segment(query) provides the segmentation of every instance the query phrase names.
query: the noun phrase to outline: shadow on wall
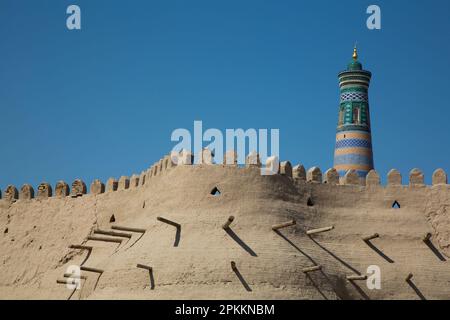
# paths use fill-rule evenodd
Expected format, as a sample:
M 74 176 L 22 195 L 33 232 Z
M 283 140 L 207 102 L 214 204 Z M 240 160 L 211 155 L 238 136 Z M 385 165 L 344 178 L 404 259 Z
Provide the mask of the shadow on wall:
M 232 269 L 245 289 L 246 291 L 251 292 L 252 290 L 251 288 L 238 269 L 235 262 L 233 261 L 232 260 L 231 265 Z
M 177 223 L 170 220 L 166 219 L 162 217 L 157 217 L 157 220 L 170 225 L 176 228 L 175 238 L 173 247 L 178 247 L 181 237 L 181 225 Z
M 225 229 L 224 229 L 229 236 L 239 245 L 252 256 L 257 257 L 257 254 L 240 238 L 231 228 L 227 228 Z

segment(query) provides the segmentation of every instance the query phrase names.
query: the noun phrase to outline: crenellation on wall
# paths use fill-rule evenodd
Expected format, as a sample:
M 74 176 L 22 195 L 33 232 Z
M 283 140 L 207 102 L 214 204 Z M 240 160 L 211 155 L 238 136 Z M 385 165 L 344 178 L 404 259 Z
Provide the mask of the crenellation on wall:
M 43 182 L 38 186 L 37 191 L 37 199 L 48 199 L 46 198 L 52 197 L 52 188 L 50 184 L 46 182 Z
M 332 185 L 339 185 L 339 175 L 336 169 L 335 168 L 331 168 L 327 170 L 324 175 L 324 181 L 322 182 Z
M 104 183 L 103 183 L 98 179 L 96 179 L 91 183 L 90 188 L 90 193 L 96 195 L 101 194 L 105 192 L 105 187 Z
M 130 180 L 128 176 L 121 176 L 118 182 L 118 190 L 124 190 L 129 189 L 130 184 Z
M 164 160 L 162 157 L 158 162 L 158 169 L 159 173 L 162 173 L 165 169 L 164 164 Z
M 155 164 L 154 164 L 150 167 L 150 171 L 151 177 L 152 177 L 156 176 L 157 172 L 157 168 Z
M 380 186 L 381 182 L 380 181 L 380 177 L 376 170 L 373 169 L 369 171 L 366 177 L 366 187 L 376 187 Z
M 335 168 L 330 168 L 323 175 L 320 167 L 313 167 L 306 171 L 303 165 L 299 164 L 293 167 L 290 161 L 279 162 L 278 156 L 267 157 L 265 167 L 260 171 L 263 176 L 266 168 L 268 175 L 277 174 L 291 177 L 296 181 L 305 181 L 311 183 L 335 185 L 362 185 L 369 189 L 374 187 L 382 188 L 380 176 L 376 170 L 370 170 L 365 178 L 361 178 L 355 170 L 350 170 L 341 178 Z M 180 153 L 172 152 L 156 162 L 149 168 L 138 175 L 134 173 L 130 178 L 126 176 L 121 176 L 118 182 L 115 178 L 109 178 L 106 185 L 96 178 L 90 185 L 90 193 L 96 195 L 106 192 L 121 190 L 134 189 L 147 183 L 152 176 L 160 175 L 172 168 L 182 165 L 193 165 L 193 154 L 189 151 L 183 149 Z M 77 197 L 87 193 L 86 186 L 82 180 L 76 179 L 70 187 L 63 181 L 59 181 L 55 187 L 54 196 L 59 198 L 68 196 Z M 8 201 L 23 200 L 30 200 L 36 197 L 32 185 L 24 184 L 19 191 L 11 185 L 4 190 L 3 198 Z M 424 174 L 420 169 L 414 168 L 409 173 L 409 188 L 416 188 L 425 187 Z M 398 170 L 393 169 L 388 172 L 386 188 L 402 186 L 402 176 Z M 53 190 L 50 184 L 43 182 L 37 188 L 36 199 L 46 199 L 53 196 Z M 447 173 L 442 169 L 436 169 L 432 176 L 432 185 L 447 185 Z M 259 153 L 252 151 L 246 157 L 246 167 L 261 167 Z M 224 165 L 233 166 L 238 170 L 237 162 L 238 156 L 234 150 L 229 150 L 224 156 Z M 201 164 L 215 165 L 212 152 L 205 147 L 199 155 Z
M 209 149 L 208 148 L 204 148 L 199 152 L 198 157 L 198 164 L 202 164 L 211 165 L 214 163 L 214 156 L 213 152 Z
M 352 169 L 347 171 L 342 180 L 343 184 L 346 185 L 359 185 L 361 184 L 360 179 L 356 171 Z
M 118 187 L 118 182 L 115 178 L 111 177 L 107 180 L 106 187 L 106 192 L 110 192 L 117 191 Z
M 151 179 L 155 174 L 155 167 L 153 164 L 152 167 L 151 165 L 148 171 L 149 173 L 149 179 Z
M 58 181 L 55 187 L 55 196 L 59 198 L 66 197 L 69 195 L 69 187 L 67 183 L 63 181 Z
M 174 167 L 175 167 L 177 162 L 174 162 L 174 158 L 173 160 L 172 155 L 173 154 L 170 154 L 165 157 L 167 159 L 167 163 L 166 168 L 169 170 Z M 175 160 L 175 161 L 179 161 L 177 160 Z
M 8 185 L 5 191 L 5 199 L 9 200 L 10 201 L 14 201 L 18 199 L 19 198 L 19 194 L 17 188 L 13 185 Z
M 170 158 L 167 154 L 166 156 L 164 156 L 162 160 L 163 162 L 163 163 L 162 167 L 164 171 L 168 170 L 169 166 L 169 162 L 168 164 Z
M 302 181 L 306 181 L 306 171 L 303 165 L 299 164 L 293 167 L 293 178 L 296 180 Z
M 20 190 L 19 197 L 20 200 L 30 200 L 34 198 L 34 191 L 33 187 L 29 184 L 24 184 L 21 188 Z
M 141 186 L 145 185 L 146 181 L 147 174 L 146 171 L 142 171 L 144 172 L 141 172 L 139 179 L 139 183 Z
M 415 168 L 411 170 L 409 174 L 409 186 L 412 187 L 423 186 L 425 185 L 424 180 L 424 176 L 421 170 L 416 168 Z
M 139 176 L 135 174 L 133 174 L 130 179 L 130 189 L 134 189 L 138 187 L 139 185 Z
M 71 196 L 74 197 L 78 197 L 86 194 L 87 192 L 87 188 L 85 183 L 80 179 L 76 179 L 72 184 L 71 192 Z
M 322 173 L 319 167 L 311 167 L 307 172 L 306 176 L 307 182 L 316 183 L 322 183 Z
M 194 157 L 192 153 L 190 151 L 183 149 L 180 153 L 179 158 L 178 165 L 192 165 L 193 163 Z
M 432 185 L 437 185 L 446 184 L 448 183 L 447 179 L 447 175 L 445 171 L 443 169 L 439 168 L 434 171 L 432 177 Z
M 400 173 L 397 169 L 392 169 L 388 172 L 387 177 L 387 185 L 390 186 L 401 186 L 402 184 L 402 177 Z
M 4 193 L 4 199 L 7 201 L 13 202 L 17 200 L 19 195 L 18 192 L 17 188 L 13 185 L 8 185 Z
M 280 164 L 279 160 L 277 156 L 271 156 L 266 159 L 265 167 L 263 168 L 261 168 L 261 174 L 266 175 L 280 174 Z M 292 168 L 291 170 L 291 177 L 292 175 Z
M 160 166 L 159 161 L 155 163 L 154 164 L 154 176 L 155 176 L 159 175 L 161 170 Z
M 260 157 L 258 153 L 256 151 L 252 151 L 247 155 L 246 160 L 246 167 L 251 167 L 255 166 L 256 167 L 260 167 L 261 165 Z
M 226 165 L 237 166 L 237 154 L 235 150 L 229 150 L 225 152 L 223 164 L 224 163 Z
M 288 161 L 284 161 L 280 163 L 280 167 L 279 171 L 281 175 L 284 175 L 292 178 L 293 177 L 292 170 L 292 166 L 290 162 Z
M 146 171 L 146 183 L 150 183 L 149 182 L 152 176 L 152 167 L 149 167 Z

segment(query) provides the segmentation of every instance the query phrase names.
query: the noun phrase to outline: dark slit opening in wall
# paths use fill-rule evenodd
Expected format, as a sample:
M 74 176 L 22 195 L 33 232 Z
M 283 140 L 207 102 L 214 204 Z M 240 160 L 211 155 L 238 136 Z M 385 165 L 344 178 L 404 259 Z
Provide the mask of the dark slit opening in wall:
M 314 202 L 312 201 L 311 197 L 308 197 L 307 202 L 307 206 L 311 206 L 310 207 L 314 206 Z
M 116 221 L 115 218 L 114 213 L 110 218 L 109 222 L 112 223 Z
M 396 209 L 400 209 L 401 206 L 400 206 L 399 202 L 395 200 L 392 205 L 392 208 Z
M 216 187 L 214 187 L 211 191 L 211 192 L 210 194 L 214 196 L 218 196 L 222 194 L 221 193 L 220 190 Z

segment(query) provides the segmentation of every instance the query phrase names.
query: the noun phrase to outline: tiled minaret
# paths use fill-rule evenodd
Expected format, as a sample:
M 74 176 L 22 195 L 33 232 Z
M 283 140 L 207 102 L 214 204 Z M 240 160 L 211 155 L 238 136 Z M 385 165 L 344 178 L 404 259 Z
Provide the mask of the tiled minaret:
M 347 70 L 339 72 L 340 98 L 339 115 L 336 138 L 334 161 L 334 168 L 338 171 L 340 176 L 343 176 L 349 169 L 355 169 L 360 177 L 364 178 L 370 170 L 374 168 L 373 159 L 369 110 L 368 91 L 371 78 L 371 72 L 363 70 L 362 64 L 358 61 L 358 53 L 355 45 L 353 55 L 353 59 L 348 65 Z

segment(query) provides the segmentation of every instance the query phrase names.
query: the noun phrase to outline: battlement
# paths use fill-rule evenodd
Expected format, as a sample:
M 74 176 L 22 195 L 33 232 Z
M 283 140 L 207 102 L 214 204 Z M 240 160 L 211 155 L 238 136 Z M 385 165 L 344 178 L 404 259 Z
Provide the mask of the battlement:
M 272 168 L 274 174 L 288 177 L 295 183 L 303 183 L 324 184 L 338 186 L 358 186 L 368 189 L 381 187 L 390 188 L 395 187 L 424 188 L 439 185 L 448 185 L 447 173 L 442 169 L 435 170 L 432 176 L 432 186 L 427 186 L 424 182 L 424 175 L 420 169 L 415 168 L 410 171 L 408 184 L 404 186 L 401 173 L 394 168 L 387 173 L 387 182 L 385 186 L 381 185 L 380 176 L 376 170 L 370 170 L 365 179 L 361 179 L 355 170 L 349 170 L 342 178 L 334 167 L 323 172 L 319 167 L 312 167 L 306 171 L 303 165 L 299 164 L 292 166 L 290 161 L 279 162 L 276 157 L 269 157 L 266 161 L 266 168 Z M 167 155 L 139 174 L 134 174 L 130 177 L 122 175 L 118 180 L 112 177 L 107 180 L 106 185 L 97 178 L 90 184 L 89 193 L 95 195 L 99 195 L 106 192 L 112 192 L 124 190 L 133 190 L 151 182 L 153 178 L 157 177 L 178 166 L 194 166 L 198 165 L 219 166 L 235 166 L 237 171 L 241 168 L 237 165 L 237 155 L 235 151 L 229 151 L 224 155 L 223 164 L 215 164 L 214 155 L 210 150 L 205 148 L 196 158 L 191 152 L 184 150 L 179 153 L 174 153 Z M 29 184 L 25 184 L 18 190 L 14 185 L 8 185 L 3 194 L 0 191 L 0 199 L 11 202 L 18 200 L 42 200 L 52 197 L 62 198 L 69 197 L 76 198 L 88 194 L 86 183 L 77 178 L 70 186 L 64 181 L 57 182 L 55 186 L 55 194 L 50 183 L 42 182 L 37 188 L 36 198 L 34 188 Z M 259 153 L 252 152 L 246 156 L 246 167 L 262 168 Z

